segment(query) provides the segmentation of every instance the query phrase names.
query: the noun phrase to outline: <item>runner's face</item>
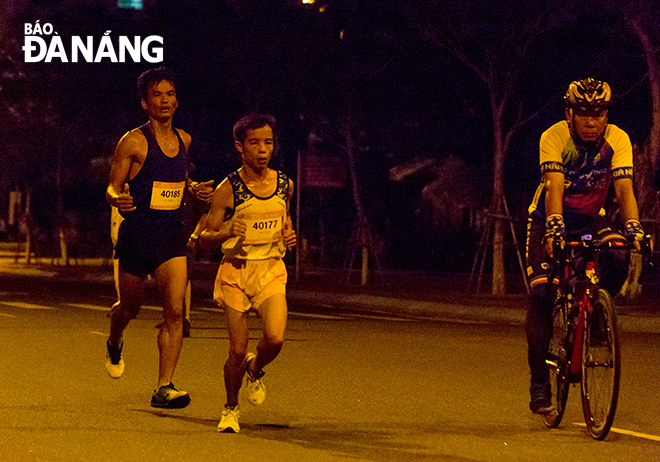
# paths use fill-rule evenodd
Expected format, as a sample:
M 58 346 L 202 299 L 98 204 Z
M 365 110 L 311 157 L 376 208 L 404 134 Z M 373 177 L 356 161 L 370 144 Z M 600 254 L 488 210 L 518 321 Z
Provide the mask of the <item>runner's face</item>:
M 573 109 L 573 129 L 576 135 L 581 138 L 584 142 L 593 142 L 598 140 L 602 134 L 608 122 L 608 110 L 605 108 L 582 108 L 578 107 Z
M 178 106 L 178 102 L 175 89 L 171 82 L 164 80 L 157 83 L 151 83 L 148 88 L 147 101 L 142 100 L 142 108 L 148 112 L 149 117 L 159 121 L 164 121 L 171 118 Z
M 273 152 L 274 142 L 272 128 L 267 125 L 256 129 L 248 129 L 245 141 L 243 142 L 236 141 L 235 146 L 242 156 L 243 163 L 254 170 L 259 171 L 267 168 Z

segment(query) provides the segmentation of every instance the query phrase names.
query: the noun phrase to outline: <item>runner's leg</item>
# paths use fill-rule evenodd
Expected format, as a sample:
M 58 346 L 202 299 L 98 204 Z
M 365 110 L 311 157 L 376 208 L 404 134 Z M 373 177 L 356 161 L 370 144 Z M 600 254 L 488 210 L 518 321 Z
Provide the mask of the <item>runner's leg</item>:
M 186 256 L 173 258 L 160 265 L 155 272 L 156 282 L 163 301 L 163 317 L 164 321 L 158 336 L 159 358 L 159 386 L 167 385 L 171 382 L 179 357 L 182 345 L 182 322 L 184 297 L 187 280 Z
M 121 302 L 116 308 L 111 311 L 110 322 L 110 332 L 109 341 L 113 345 L 119 348 L 123 332 L 130 320 L 136 317 L 140 310 L 143 300 L 143 294 L 144 278 L 129 274 L 120 267 L 119 270 L 119 285 L 122 296 Z
M 249 364 L 250 370 L 248 371 L 253 377 L 257 377 L 263 368 L 271 362 L 279 355 L 284 343 L 285 332 L 287 317 L 287 304 L 285 294 L 274 294 L 263 302 L 258 309 L 263 323 L 263 335 L 258 344 L 256 359 Z
M 228 330 L 230 343 L 228 357 L 224 366 L 224 376 L 227 399 L 227 406 L 232 408 L 238 405 L 238 395 L 245 372 L 245 366 L 244 364 L 248 346 L 249 339 L 248 324 L 248 313 L 238 311 L 226 306 L 224 310 Z

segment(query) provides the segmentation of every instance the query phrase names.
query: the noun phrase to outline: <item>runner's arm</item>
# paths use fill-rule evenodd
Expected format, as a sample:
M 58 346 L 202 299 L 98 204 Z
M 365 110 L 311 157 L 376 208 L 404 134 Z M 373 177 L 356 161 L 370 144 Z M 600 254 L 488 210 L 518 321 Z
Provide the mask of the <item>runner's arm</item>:
M 219 247 L 228 239 L 233 236 L 245 236 L 246 228 L 246 222 L 238 217 L 232 220 L 226 220 L 233 209 L 233 190 L 229 182 L 226 178 L 216 189 L 212 197 L 210 210 L 206 218 L 205 224 L 199 238 L 199 244 L 201 249 L 211 249 Z
M 144 147 L 139 135 L 134 130 L 125 134 L 118 143 L 114 153 L 110 175 L 109 184 L 106 190 L 106 199 L 108 203 L 116 207 L 122 212 L 128 212 L 134 210 L 133 199 L 128 190 L 127 182 L 130 178 L 131 171 L 134 161 L 139 158 L 140 151 Z

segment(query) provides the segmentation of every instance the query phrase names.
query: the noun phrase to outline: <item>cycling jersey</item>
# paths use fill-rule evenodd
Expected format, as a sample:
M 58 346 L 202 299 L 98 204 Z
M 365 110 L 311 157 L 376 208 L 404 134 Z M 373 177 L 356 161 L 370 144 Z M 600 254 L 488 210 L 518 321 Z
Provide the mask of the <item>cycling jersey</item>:
M 542 175 L 548 172 L 560 172 L 565 175 L 564 208 L 564 217 L 574 215 L 596 217 L 604 206 L 612 180 L 633 177 L 633 161 L 632 148 L 628 135 L 615 125 L 608 124 L 603 135 L 599 141 L 591 143 L 576 142 L 571 135 L 567 121 L 563 120 L 552 126 L 542 134 L 540 142 L 540 165 Z M 542 179 L 529 208 L 529 214 L 545 217 L 545 183 Z

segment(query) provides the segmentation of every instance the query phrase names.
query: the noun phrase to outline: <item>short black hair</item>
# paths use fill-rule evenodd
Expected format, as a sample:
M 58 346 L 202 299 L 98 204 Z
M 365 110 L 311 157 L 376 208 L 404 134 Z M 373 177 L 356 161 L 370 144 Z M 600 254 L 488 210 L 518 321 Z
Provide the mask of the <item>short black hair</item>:
M 268 114 L 262 114 L 252 113 L 241 118 L 233 127 L 233 134 L 235 141 L 243 143 L 247 137 L 247 130 L 254 130 L 266 126 L 270 126 L 275 138 L 275 118 Z
M 174 72 L 169 68 L 162 66 L 163 67 L 153 68 L 144 72 L 138 77 L 137 84 L 138 95 L 140 96 L 141 100 L 147 101 L 148 99 L 149 84 L 153 84 L 155 85 L 165 80 L 171 83 L 176 91 L 176 78 Z

